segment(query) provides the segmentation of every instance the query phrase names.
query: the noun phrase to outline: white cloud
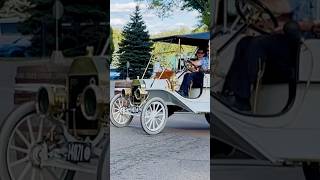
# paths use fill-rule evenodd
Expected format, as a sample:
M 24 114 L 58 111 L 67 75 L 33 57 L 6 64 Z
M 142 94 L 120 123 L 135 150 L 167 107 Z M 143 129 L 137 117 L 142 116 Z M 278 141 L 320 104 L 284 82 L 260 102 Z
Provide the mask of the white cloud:
M 135 8 L 138 4 L 140 8 L 141 9 L 146 9 L 147 7 L 148 6 L 144 3 L 141 3 L 131 2 L 129 3 L 111 3 L 110 6 L 110 11 L 113 12 L 132 12 Z
M 148 29 L 151 35 L 155 35 L 160 33 L 162 32 L 176 30 L 182 28 L 180 27 L 190 28 L 188 29 L 193 29 L 195 25 L 193 24 L 188 24 L 180 22 L 179 23 L 175 23 L 170 25 L 171 26 L 166 26 L 166 25 L 161 23 L 155 24 L 148 24 Z
M 181 22 L 174 24 L 177 26 L 186 26 L 186 24 Z
M 197 11 L 191 11 L 190 14 L 191 16 L 195 17 L 195 18 L 199 16 L 201 14 Z
M 150 33 L 151 37 L 153 35 L 157 35 L 161 33 L 161 31 L 153 30 L 155 31 L 151 31 Z
M 156 18 L 157 16 L 153 13 L 148 13 L 150 12 L 146 13 L 143 13 L 143 17 L 146 18 Z
M 111 25 L 116 26 L 121 26 L 125 25 L 127 21 L 125 19 L 121 18 L 111 18 L 110 21 Z

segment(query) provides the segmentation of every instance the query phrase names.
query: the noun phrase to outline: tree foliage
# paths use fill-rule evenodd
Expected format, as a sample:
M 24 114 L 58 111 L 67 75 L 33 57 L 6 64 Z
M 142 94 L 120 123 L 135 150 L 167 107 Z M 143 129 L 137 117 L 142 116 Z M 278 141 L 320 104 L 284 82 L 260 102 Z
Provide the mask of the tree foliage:
M 114 50 L 112 56 L 112 61 L 111 65 L 117 67 L 120 65 L 119 62 L 119 56 L 118 52 L 119 48 L 119 44 L 123 38 L 122 33 L 120 29 L 113 28 L 112 31 L 112 38 Z
M 200 13 L 200 25 L 205 24 L 208 28 L 210 24 L 210 7 L 209 0 L 159 0 L 136 0 L 139 1 L 145 1 L 149 3 L 149 8 L 157 10 L 159 16 L 161 17 L 165 17 L 169 16 L 173 13 L 175 8 L 179 8 L 182 10 L 195 10 Z
M 86 54 L 86 46 L 93 46 L 95 50 L 95 54 L 99 53 L 103 47 L 110 30 L 107 26 L 106 21 L 107 13 L 107 6 L 98 3 L 91 3 L 83 1 L 77 1 L 76 5 L 72 0 L 60 0 L 64 6 L 64 13 L 62 18 L 58 21 L 59 27 L 60 48 L 65 56 L 77 56 Z M 56 41 L 55 33 L 56 21 L 52 14 L 53 10 L 52 10 L 55 0 L 29 0 L 34 6 L 25 11 L 31 15 L 21 26 L 19 30 L 24 34 L 32 35 L 32 45 L 28 52 L 34 56 L 50 56 L 52 51 L 55 49 L 55 39 Z M 104 25 L 100 24 L 104 22 Z
M 161 59 L 161 65 L 165 66 L 166 68 L 168 64 L 172 63 L 173 59 L 176 59 L 182 56 L 193 57 L 196 47 L 190 46 L 182 46 L 181 51 L 179 46 L 175 44 L 166 43 L 162 43 L 161 42 L 157 43 L 154 43 L 153 46 L 152 54 L 156 56 L 154 60 Z M 165 31 L 151 36 L 151 38 L 155 38 L 168 36 L 185 34 L 202 32 L 206 31 L 204 29 L 200 29 L 192 30 L 186 27 L 181 27 L 178 29 L 171 30 L 169 31 Z M 119 60 L 117 52 L 119 48 L 119 44 L 123 38 L 122 34 L 120 29 L 113 29 L 113 39 L 115 50 L 113 54 L 113 58 L 112 65 L 115 67 L 120 67 Z
M 151 56 L 152 47 L 153 43 L 150 40 L 149 32 L 146 30 L 146 26 L 142 18 L 139 6 L 136 6 L 135 12 L 130 16 L 130 21 L 124 28 L 122 32 L 123 38 L 119 44 L 119 49 L 117 53 L 119 54 L 119 64 L 123 71 L 128 61 L 130 64 L 130 68 L 136 71 L 140 71 L 145 68 Z M 138 72 L 133 73 L 133 72 L 128 75 L 133 78 Z M 121 74 L 124 75 L 125 71 Z
M 172 67 L 167 67 L 173 59 L 177 59 L 183 56 L 189 56 L 187 57 L 193 56 L 193 52 L 195 51 L 195 47 L 191 46 L 182 45 L 180 50 L 179 45 L 175 44 L 166 43 L 160 42 L 154 44 L 154 49 L 152 53 L 157 55 L 157 59 L 160 59 L 160 64 L 167 68 L 171 68 Z M 190 29 L 186 28 L 180 28 L 180 29 L 169 31 L 163 32 L 156 35 L 153 38 L 170 36 L 175 35 L 188 34 L 193 32 Z
M 26 13 L 26 10 L 30 8 L 32 8 L 36 5 L 30 3 L 28 0 L 7 0 L 9 1 L 4 1 L 1 8 L 0 9 L 0 18 L 7 18 L 16 17 L 23 20 L 24 19 L 29 17 L 31 15 L 28 13 Z

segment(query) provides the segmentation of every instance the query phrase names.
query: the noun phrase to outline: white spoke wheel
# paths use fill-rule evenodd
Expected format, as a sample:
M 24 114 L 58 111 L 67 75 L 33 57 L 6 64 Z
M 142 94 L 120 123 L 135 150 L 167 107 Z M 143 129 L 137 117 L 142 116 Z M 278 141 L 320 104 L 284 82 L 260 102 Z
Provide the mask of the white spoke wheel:
M 52 132 L 56 130 L 56 126 L 48 119 L 40 116 L 35 113 L 35 104 L 32 102 L 21 105 L 17 108 L 6 118 L 1 127 L 0 134 L 1 139 L 0 142 L 0 179 L 7 180 L 73 180 L 74 171 L 53 167 L 42 167 L 40 163 L 42 158 L 46 156 L 47 152 L 47 147 L 43 140 L 45 137 L 50 136 L 48 132 Z
M 166 124 L 168 116 L 168 110 L 167 106 L 161 98 L 159 98 L 155 97 L 147 101 L 147 102 L 144 106 L 141 115 L 141 124 L 143 129 L 146 133 L 151 135 L 160 133 L 164 128 Z
M 110 119 L 113 125 L 120 128 L 120 127 L 124 127 L 129 125 L 131 122 L 133 118 L 133 116 L 131 115 L 125 114 L 126 112 L 126 108 L 127 108 L 129 104 L 129 100 L 128 100 L 121 96 L 121 94 L 118 94 L 112 98 L 110 105 Z

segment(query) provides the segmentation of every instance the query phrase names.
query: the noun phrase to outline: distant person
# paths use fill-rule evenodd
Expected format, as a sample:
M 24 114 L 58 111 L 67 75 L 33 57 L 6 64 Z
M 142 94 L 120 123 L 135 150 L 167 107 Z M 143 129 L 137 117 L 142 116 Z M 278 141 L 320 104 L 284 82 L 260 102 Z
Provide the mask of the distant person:
M 203 84 L 204 72 L 208 71 L 209 69 L 209 60 L 207 54 L 207 48 L 199 48 L 196 53 L 196 55 L 197 59 L 195 61 L 191 61 L 191 62 L 195 67 L 195 68 L 194 72 L 187 72 L 184 76 L 182 83 L 178 92 L 181 96 L 186 97 L 190 96 L 189 95 L 189 90 L 192 83 L 198 83 L 202 85 Z
M 153 68 L 153 72 L 152 77 L 155 77 L 156 75 L 156 73 L 161 72 L 162 72 L 163 69 L 162 68 L 159 60 L 158 60 L 154 63 Z

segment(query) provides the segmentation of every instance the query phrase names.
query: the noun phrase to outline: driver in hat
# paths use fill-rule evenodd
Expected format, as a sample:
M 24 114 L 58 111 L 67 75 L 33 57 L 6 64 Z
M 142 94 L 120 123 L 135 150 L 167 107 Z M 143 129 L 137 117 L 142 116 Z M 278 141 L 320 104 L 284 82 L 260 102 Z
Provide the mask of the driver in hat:
M 314 18 L 317 10 L 316 6 L 317 0 L 260 0 L 272 11 L 278 11 L 273 13 L 278 14 L 277 18 L 279 25 L 272 33 L 255 36 L 247 36 L 241 39 L 236 48 L 234 59 L 226 79 L 222 94 L 231 106 L 241 111 L 251 111 L 250 99 L 252 86 L 257 80 L 258 69 L 263 62 L 276 64 L 275 67 L 280 68 L 282 72 L 289 71 L 288 67 L 294 63 L 293 60 L 298 56 L 294 52 L 298 51 L 297 47 L 299 47 L 301 36 L 305 38 L 312 38 L 315 36 L 320 34 L 320 22 Z
M 201 87 L 203 83 L 204 73 L 206 71 L 208 71 L 209 67 L 209 60 L 207 54 L 207 48 L 201 47 L 197 50 L 196 55 L 197 59 L 196 60 L 191 62 L 192 63 L 194 67 L 194 71 L 192 72 L 187 72 L 184 76 L 182 83 L 178 92 L 181 96 L 188 97 L 189 93 L 189 90 L 192 84 L 196 84 L 197 82 Z

